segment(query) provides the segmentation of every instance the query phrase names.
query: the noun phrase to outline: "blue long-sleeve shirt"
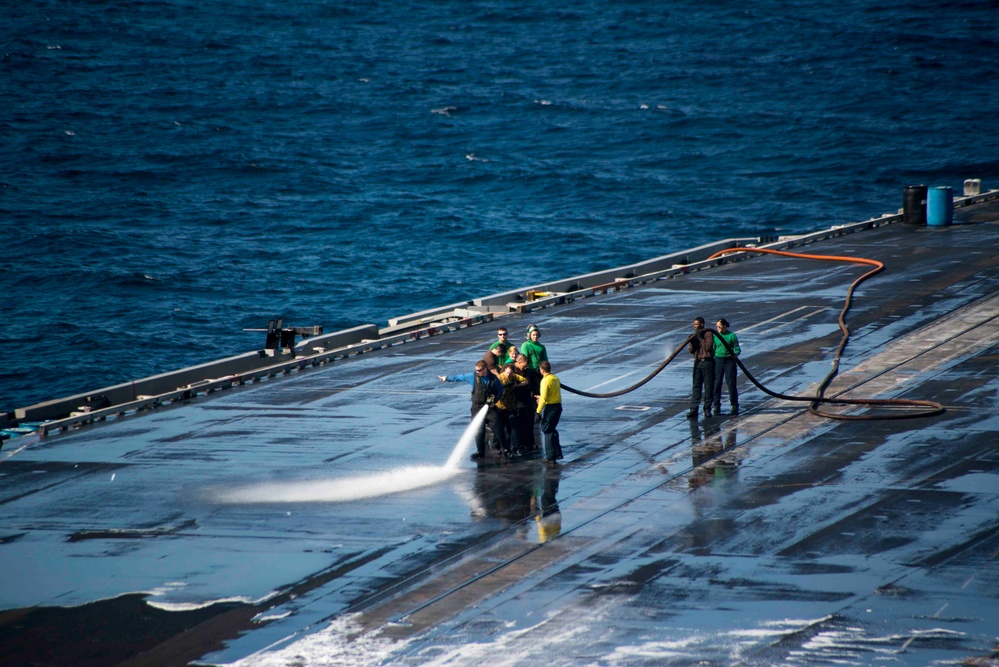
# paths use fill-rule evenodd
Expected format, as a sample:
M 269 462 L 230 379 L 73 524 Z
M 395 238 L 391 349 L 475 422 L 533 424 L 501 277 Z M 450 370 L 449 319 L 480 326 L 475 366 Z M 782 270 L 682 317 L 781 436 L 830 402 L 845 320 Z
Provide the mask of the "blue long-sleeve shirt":
M 483 376 L 479 376 L 474 372 L 456 375 L 449 375 L 445 377 L 445 382 L 465 382 L 472 386 L 474 392 L 476 382 L 479 381 L 483 383 L 486 397 L 492 395 L 495 400 L 499 400 L 503 393 L 504 387 L 498 378 L 491 374 Z

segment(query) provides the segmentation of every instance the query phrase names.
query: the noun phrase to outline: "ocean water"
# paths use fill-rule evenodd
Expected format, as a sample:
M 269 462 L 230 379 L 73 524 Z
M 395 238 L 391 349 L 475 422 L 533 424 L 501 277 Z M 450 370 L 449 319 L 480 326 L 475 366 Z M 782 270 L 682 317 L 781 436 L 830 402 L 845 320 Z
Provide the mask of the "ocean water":
M 965 177 L 999 187 L 999 3 L 844 0 L 837 2 L 466 0 L 439 1 L 157 0 L 105 1 L 35 0 L 7 5 L 0 26 L 0 226 L 4 248 L 0 287 L 0 411 L 259 348 L 264 334 L 244 332 L 280 315 L 291 326 L 323 325 L 331 331 L 540 282 L 622 265 L 731 236 L 810 231 L 899 209 L 905 184 L 952 185 L 959 194 Z

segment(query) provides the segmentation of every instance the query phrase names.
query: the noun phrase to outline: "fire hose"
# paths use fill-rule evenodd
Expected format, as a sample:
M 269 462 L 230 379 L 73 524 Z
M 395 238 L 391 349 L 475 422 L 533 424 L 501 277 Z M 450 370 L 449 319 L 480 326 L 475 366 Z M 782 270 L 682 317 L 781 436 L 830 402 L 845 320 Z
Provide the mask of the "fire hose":
M 749 252 L 815 260 L 845 262 L 868 265 L 874 268 L 853 281 L 847 291 L 845 302 L 837 320 L 842 336 L 834 356 L 831 370 L 818 386 L 814 396 L 792 396 L 770 390 L 758 381 L 736 355 L 730 344 L 712 329 L 706 328 L 701 331 L 710 332 L 721 342 L 750 382 L 766 394 L 777 399 L 809 403 L 809 412 L 820 417 L 843 420 L 865 420 L 906 419 L 935 416 L 943 413 L 945 409 L 941 404 L 933 401 L 912 399 L 850 399 L 825 396 L 825 392 L 834 378 L 838 375 L 840 360 L 851 335 L 844 319 L 852 304 L 854 291 L 862 282 L 884 270 L 884 264 L 876 260 L 853 257 L 796 253 L 769 249 L 747 248 L 731 248 L 711 255 L 708 260 L 738 252 Z M 635 390 L 647 383 L 666 368 L 697 334 L 692 334 L 679 345 L 660 365 L 641 381 L 625 389 L 607 393 L 595 393 L 577 390 L 562 383 L 561 388 L 571 393 L 590 398 L 608 398 L 620 396 Z M 834 405 L 898 408 L 905 410 L 888 413 L 855 415 L 832 412 L 821 409 L 823 404 Z

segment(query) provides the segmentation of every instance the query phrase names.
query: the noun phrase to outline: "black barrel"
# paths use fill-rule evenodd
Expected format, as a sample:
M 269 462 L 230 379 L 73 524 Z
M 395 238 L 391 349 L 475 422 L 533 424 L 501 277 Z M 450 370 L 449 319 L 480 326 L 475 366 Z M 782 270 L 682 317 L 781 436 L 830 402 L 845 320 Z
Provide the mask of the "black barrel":
M 904 187 L 903 206 L 903 224 L 924 225 L 927 223 L 927 199 L 928 187 L 925 185 L 912 185 Z

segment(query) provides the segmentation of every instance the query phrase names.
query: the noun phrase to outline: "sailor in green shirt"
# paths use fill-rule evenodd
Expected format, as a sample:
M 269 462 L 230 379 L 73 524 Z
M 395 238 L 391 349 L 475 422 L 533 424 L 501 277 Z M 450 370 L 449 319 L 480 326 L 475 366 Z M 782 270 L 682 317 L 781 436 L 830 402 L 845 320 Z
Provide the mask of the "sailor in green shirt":
M 501 367 L 507 363 L 512 363 L 515 359 L 509 355 L 509 348 L 514 344 L 509 341 L 508 332 L 505 327 L 499 327 L 497 331 L 497 340 L 490 344 L 490 349 L 498 346 L 502 349 L 502 354 L 500 354 L 499 364 Z
M 542 361 L 548 361 L 547 351 L 544 345 L 539 342 L 540 335 L 540 331 L 536 325 L 532 324 L 528 328 L 526 341 L 522 343 L 519 352 L 527 356 L 529 368 L 538 369 Z
M 721 394 L 723 383 L 727 386 L 732 415 L 737 415 L 739 411 L 738 392 L 736 384 L 736 372 L 737 366 L 735 358 L 742 353 L 736 333 L 730 331 L 728 321 L 721 317 L 716 324 L 717 333 L 714 340 L 715 375 L 714 386 L 714 414 L 720 414 Z

